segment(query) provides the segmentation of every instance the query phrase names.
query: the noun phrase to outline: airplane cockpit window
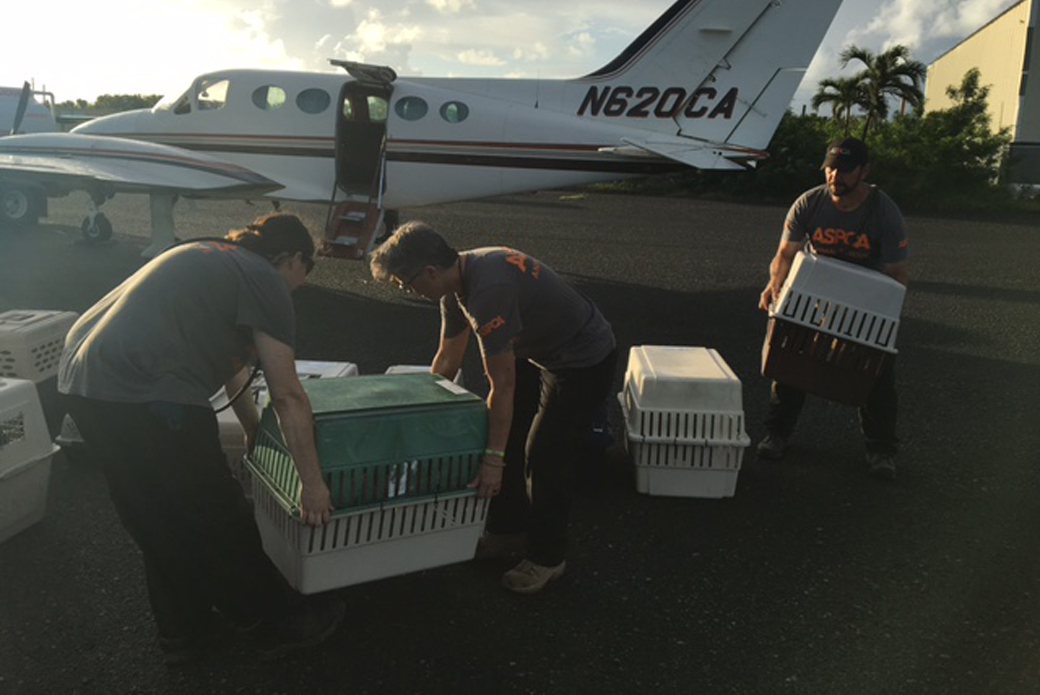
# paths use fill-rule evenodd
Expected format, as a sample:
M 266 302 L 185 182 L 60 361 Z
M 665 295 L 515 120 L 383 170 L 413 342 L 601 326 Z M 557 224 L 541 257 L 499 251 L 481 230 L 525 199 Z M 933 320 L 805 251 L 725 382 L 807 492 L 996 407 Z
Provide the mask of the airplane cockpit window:
M 262 110 L 273 111 L 283 106 L 285 102 L 286 94 L 282 88 L 275 86 L 268 85 L 259 87 L 252 92 L 252 100 L 255 106 Z
M 314 88 L 310 88 L 299 93 L 296 98 L 296 103 L 299 109 L 309 114 L 318 114 L 324 112 L 329 106 L 331 102 L 331 97 L 327 92 L 321 89 Z
M 461 102 L 455 101 L 451 101 L 442 105 L 440 109 L 440 113 L 443 119 L 450 123 L 459 123 L 465 120 L 469 114 L 469 109 L 467 105 Z
M 164 93 L 163 98 L 153 106 L 152 112 L 170 111 L 177 113 L 183 113 L 190 110 L 190 89 L 186 92 L 176 91 L 172 90 Z
M 386 122 L 388 114 L 388 101 L 383 97 L 372 95 L 366 96 L 369 113 L 369 118 L 370 122 Z
M 424 117 L 428 111 L 428 106 L 426 101 L 421 98 L 413 96 L 408 96 L 397 100 L 394 106 L 395 111 L 401 118 L 411 121 L 418 120 Z
M 191 103 L 190 94 L 184 94 L 181 98 L 176 101 L 172 109 L 174 113 L 180 115 L 190 113 L 191 109 Z
M 229 83 L 228 79 L 207 80 L 197 82 L 197 105 L 199 110 L 215 110 L 223 107 L 226 102 Z

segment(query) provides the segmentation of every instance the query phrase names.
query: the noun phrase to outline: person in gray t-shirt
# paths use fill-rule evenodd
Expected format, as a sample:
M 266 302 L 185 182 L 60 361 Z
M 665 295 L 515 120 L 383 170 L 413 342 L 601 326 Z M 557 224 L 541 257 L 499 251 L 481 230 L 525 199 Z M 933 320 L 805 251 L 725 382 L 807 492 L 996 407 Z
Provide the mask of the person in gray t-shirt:
M 214 630 L 214 608 L 225 618 L 262 636 L 261 649 L 275 652 L 312 643 L 333 630 L 344 615 L 343 604 L 326 599 L 301 603 L 264 553 L 249 504 L 229 471 L 221 447 L 216 417 L 209 399 L 223 385 L 231 395 L 247 387 L 249 363 L 260 362 L 282 431 L 301 478 L 301 517 L 310 525 L 327 523 L 332 506 L 315 448 L 311 407 L 295 371 L 295 316 L 290 293 L 302 285 L 313 264 L 314 244 L 306 227 L 294 215 L 276 214 L 262 217 L 246 228 L 229 233 L 226 239 L 186 242 L 158 256 L 86 311 L 69 332 L 59 367 L 58 387 L 87 446 L 102 463 L 111 498 L 124 526 L 142 551 L 151 607 L 168 663 L 195 657 Z M 259 417 L 251 398 L 238 398 L 232 404 L 252 445 Z
M 887 195 L 866 181 L 869 170 L 869 152 L 866 144 L 856 138 L 848 137 L 829 146 L 822 168 L 825 173 L 825 184 L 807 191 L 797 199 L 788 212 L 778 250 L 770 265 L 770 279 L 760 297 L 759 308 L 767 311 L 778 296 L 798 252 L 808 244 L 809 252 L 834 258 L 882 272 L 906 286 L 909 281 L 908 241 L 903 218 L 897 206 Z M 888 359 L 859 415 L 866 443 L 867 472 L 873 477 L 889 480 L 894 479 L 898 439 L 896 435 L 897 400 L 893 361 Z M 805 400 L 805 393 L 789 385 L 773 381 L 766 425 L 767 435 L 756 447 L 761 458 L 775 459 L 783 457 Z
M 440 302 L 442 321 L 439 347 L 431 371 L 453 379 L 462 363 L 471 334 L 476 336 L 490 388 L 487 448 L 477 476 L 470 484 L 481 498 L 491 497 L 487 531 L 478 548 L 478 557 L 500 557 L 526 546 L 526 557 L 503 577 L 503 585 L 518 593 L 533 593 L 564 573 L 569 511 L 576 479 L 576 460 L 581 442 L 606 399 L 614 378 L 617 345 L 610 326 L 594 303 L 568 285 L 549 266 L 517 250 L 497 246 L 458 252 L 429 226 L 414 221 L 398 229 L 369 259 L 374 278 Z M 530 474 L 530 498 L 526 486 Z

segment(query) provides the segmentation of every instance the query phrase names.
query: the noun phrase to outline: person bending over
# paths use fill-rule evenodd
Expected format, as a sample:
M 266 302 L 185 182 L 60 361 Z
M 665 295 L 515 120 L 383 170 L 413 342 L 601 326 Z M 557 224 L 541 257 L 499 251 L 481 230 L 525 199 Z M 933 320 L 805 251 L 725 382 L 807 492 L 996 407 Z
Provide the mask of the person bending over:
M 182 243 L 153 259 L 83 314 L 68 334 L 59 369 L 59 390 L 67 395 L 69 411 L 88 447 L 98 455 L 118 517 L 142 552 L 149 599 L 166 660 L 172 664 L 198 656 L 223 622 L 259 635 L 261 649 L 272 655 L 321 641 L 335 629 L 343 617 L 344 605 L 328 595 L 304 599 L 293 592 L 263 551 L 251 507 L 227 466 L 210 397 L 224 384 L 230 396 L 246 386 L 250 362 L 260 362 L 286 442 L 302 480 L 301 515 L 308 525 L 326 524 L 332 508 L 314 444 L 310 403 L 296 375 L 294 358 L 295 318 L 291 292 L 303 284 L 313 265 L 314 246 L 307 228 L 293 215 L 273 213 L 221 239 Z M 233 403 L 251 447 L 259 419 L 250 397 Z
M 433 228 L 421 222 L 411 222 L 397 229 L 373 254 L 369 263 L 374 278 L 440 303 L 442 321 L 439 346 L 431 371 L 452 380 L 460 368 L 471 335 L 475 333 L 489 385 L 487 446 L 478 473 L 470 485 L 481 498 L 491 498 L 486 532 L 478 544 L 477 557 L 503 557 L 522 547 L 526 556 L 501 579 L 506 588 L 524 595 L 536 592 L 564 573 L 568 520 L 576 479 L 576 460 L 585 434 L 608 395 L 613 382 L 616 359 L 616 344 L 612 329 L 594 303 L 568 285 L 549 266 L 517 250 L 501 247 L 478 248 L 457 253 Z

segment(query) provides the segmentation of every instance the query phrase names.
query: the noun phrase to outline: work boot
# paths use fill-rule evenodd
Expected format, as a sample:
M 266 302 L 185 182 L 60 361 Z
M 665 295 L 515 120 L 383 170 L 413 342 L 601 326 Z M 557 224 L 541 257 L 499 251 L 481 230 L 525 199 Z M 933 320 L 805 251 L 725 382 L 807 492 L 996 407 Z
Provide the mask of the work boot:
M 785 455 L 788 444 L 788 437 L 777 433 L 769 433 L 758 443 L 757 448 L 758 457 L 765 459 L 776 460 L 781 458 Z
M 527 540 L 527 533 L 519 533 L 501 534 L 485 532 L 478 541 L 475 554 L 475 559 L 498 559 L 510 557 L 522 554 L 526 550 Z
M 865 457 L 868 475 L 874 478 L 887 481 L 891 481 L 895 480 L 896 474 L 896 469 L 894 455 L 880 452 L 867 452 Z
M 520 594 L 531 594 L 540 591 L 550 581 L 563 575 L 565 568 L 565 561 L 553 566 L 543 566 L 524 559 L 515 567 L 503 575 L 502 583 L 505 588 Z

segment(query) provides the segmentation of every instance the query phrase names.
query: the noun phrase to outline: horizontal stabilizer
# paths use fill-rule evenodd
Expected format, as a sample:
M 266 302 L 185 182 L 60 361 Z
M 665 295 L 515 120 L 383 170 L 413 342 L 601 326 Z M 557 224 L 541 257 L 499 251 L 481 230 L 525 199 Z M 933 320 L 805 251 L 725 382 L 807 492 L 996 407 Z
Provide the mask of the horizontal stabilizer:
M 705 169 L 738 170 L 753 168 L 755 162 L 768 156 L 766 152 L 687 138 L 660 136 L 654 136 L 644 140 L 624 138 L 625 146 L 600 150 L 617 155 L 639 157 L 663 157 L 692 167 Z

